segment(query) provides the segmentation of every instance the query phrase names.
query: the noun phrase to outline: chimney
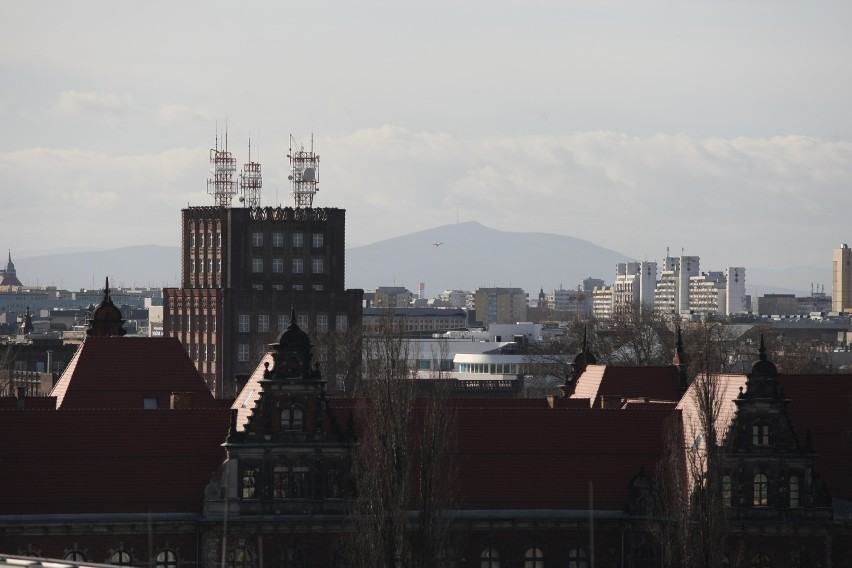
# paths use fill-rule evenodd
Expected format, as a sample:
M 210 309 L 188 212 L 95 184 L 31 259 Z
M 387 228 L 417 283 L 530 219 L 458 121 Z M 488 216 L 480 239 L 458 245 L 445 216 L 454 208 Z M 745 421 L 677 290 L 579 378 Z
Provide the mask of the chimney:
M 620 409 L 623 404 L 623 400 L 621 395 L 601 395 L 601 409 Z
M 170 396 L 170 409 L 174 410 L 179 409 L 189 409 L 193 407 L 192 400 L 193 396 L 193 392 L 172 392 Z

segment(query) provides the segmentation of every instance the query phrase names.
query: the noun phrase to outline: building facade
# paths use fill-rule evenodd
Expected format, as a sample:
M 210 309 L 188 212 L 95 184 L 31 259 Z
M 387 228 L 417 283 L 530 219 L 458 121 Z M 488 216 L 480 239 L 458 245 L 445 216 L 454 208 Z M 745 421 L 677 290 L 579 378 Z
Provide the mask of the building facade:
M 521 322 L 527 320 L 528 294 L 521 288 L 497 288 L 480 288 L 475 291 L 475 319 L 483 325 L 495 323 L 501 324 Z
M 833 284 L 832 297 L 832 311 L 840 312 L 852 310 L 852 251 L 845 242 L 838 248 L 833 250 L 832 279 Z
M 213 392 L 220 396 L 234 394 L 235 376 L 249 374 L 257 357 L 287 326 L 291 309 L 295 308 L 302 319 L 299 325 L 320 331 L 342 331 L 360 323 L 363 291 L 344 289 L 345 210 L 331 208 L 273 208 L 189 207 L 182 214 L 182 288 L 164 288 L 163 334 L 180 339 Z

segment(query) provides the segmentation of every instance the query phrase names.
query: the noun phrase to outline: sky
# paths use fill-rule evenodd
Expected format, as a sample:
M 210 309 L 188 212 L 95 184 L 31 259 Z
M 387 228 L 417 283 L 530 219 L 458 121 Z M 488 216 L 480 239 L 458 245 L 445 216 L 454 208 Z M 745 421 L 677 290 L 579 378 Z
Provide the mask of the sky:
M 347 246 L 357 246 L 460 221 L 474 221 L 505 231 L 554 233 L 581 238 L 639 260 L 661 260 L 667 250 L 702 257 L 702 268 L 830 266 L 831 249 L 852 240 L 852 2 L 844 1 L 728 0 L 496 0 L 249 2 L 0 1 L 0 248 L 23 254 L 146 244 L 179 246 L 181 208 L 213 203 L 206 186 L 214 137 L 227 128 L 229 147 L 240 165 L 248 160 L 248 140 L 263 169 L 262 205 L 292 205 L 286 156 L 290 137 L 320 153 L 319 190 L 313 205 L 347 209 Z

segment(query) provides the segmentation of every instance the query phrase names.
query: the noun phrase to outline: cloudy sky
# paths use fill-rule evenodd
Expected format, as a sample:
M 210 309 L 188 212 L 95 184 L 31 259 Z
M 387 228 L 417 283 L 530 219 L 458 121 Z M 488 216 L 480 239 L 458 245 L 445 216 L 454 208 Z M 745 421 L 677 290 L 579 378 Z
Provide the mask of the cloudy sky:
M 4 1 L 0 2 L 0 180 L 2 195 L 1 247 L 23 252 L 143 244 L 178 245 L 181 207 L 213 204 L 206 192 L 209 149 L 227 121 L 230 147 L 240 164 L 248 159 L 248 138 L 264 169 L 263 205 L 290 204 L 286 154 L 290 134 L 308 144 L 312 133 L 321 160 L 320 190 L 314 205 L 347 208 L 347 244 L 352 247 L 450 223 L 474 220 L 499 230 L 548 232 L 580 237 L 637 259 L 659 260 L 667 249 L 702 256 L 702 268 L 828 266 L 832 248 L 852 239 L 852 1 L 610 0 L 494 0 L 249 2 Z

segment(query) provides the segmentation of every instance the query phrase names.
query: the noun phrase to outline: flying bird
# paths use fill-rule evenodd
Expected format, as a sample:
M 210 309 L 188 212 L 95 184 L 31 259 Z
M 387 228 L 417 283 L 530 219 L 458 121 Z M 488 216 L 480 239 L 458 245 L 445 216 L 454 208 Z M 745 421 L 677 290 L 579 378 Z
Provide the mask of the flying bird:
M 445 243 L 441 242 L 434 242 L 433 245 L 437 247 L 442 245 Z

